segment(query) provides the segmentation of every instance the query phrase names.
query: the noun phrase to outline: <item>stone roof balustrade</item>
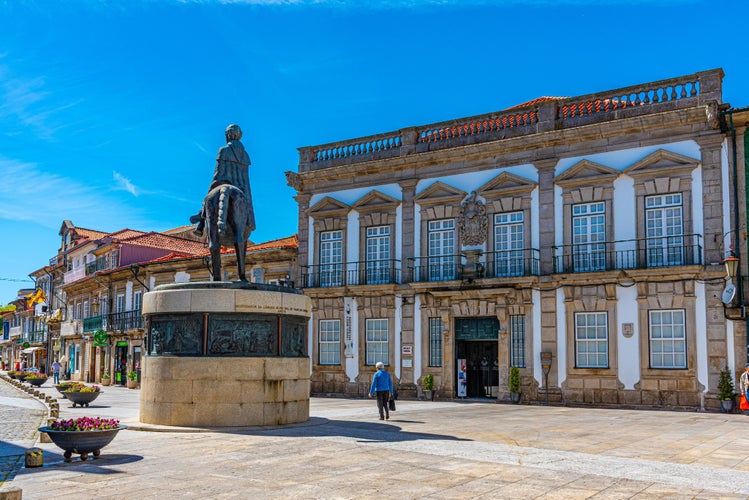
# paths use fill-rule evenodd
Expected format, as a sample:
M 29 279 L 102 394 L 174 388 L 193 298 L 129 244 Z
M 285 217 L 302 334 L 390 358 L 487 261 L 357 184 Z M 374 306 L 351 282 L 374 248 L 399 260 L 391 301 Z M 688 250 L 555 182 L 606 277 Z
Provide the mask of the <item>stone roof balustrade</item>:
M 674 110 L 721 103 L 723 71 L 719 68 L 689 75 L 570 98 L 542 98 L 502 111 L 442 122 L 322 145 L 299 148 L 300 159 L 299 173 L 339 166 L 397 157 L 412 154 L 557 130 Z

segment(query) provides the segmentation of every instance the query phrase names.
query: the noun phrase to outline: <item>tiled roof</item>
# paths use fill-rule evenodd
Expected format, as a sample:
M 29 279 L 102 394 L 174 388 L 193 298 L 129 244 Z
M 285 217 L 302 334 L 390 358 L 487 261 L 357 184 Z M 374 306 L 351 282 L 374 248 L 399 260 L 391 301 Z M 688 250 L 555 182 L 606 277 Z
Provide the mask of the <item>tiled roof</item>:
M 107 234 L 106 236 L 114 239 L 121 240 L 132 237 L 141 235 L 146 234 L 145 232 L 126 228 L 115 232 Z
M 537 98 L 521 103 L 505 109 L 504 111 L 506 111 L 529 106 L 532 106 L 546 102 L 556 100 L 567 99 L 567 97 L 546 96 L 542 96 Z
M 84 228 L 76 227 L 75 226 L 74 230 L 77 235 L 92 241 L 103 237 L 107 235 L 108 233 L 100 231 L 92 230 Z
M 128 238 L 116 239 L 121 243 L 125 243 L 134 245 L 173 251 L 190 255 L 201 255 L 206 253 L 206 248 L 204 243 L 176 237 L 154 232 L 150 232 Z
M 192 225 L 187 225 L 181 226 L 160 232 L 163 234 L 169 235 L 182 233 L 187 231 L 192 230 L 196 227 L 196 224 L 190 224 Z
M 296 234 L 291 236 L 257 244 L 248 244 L 246 251 L 247 253 L 287 248 L 298 248 L 298 237 Z M 221 246 L 221 254 L 231 254 L 235 253 L 234 247 L 225 247 Z

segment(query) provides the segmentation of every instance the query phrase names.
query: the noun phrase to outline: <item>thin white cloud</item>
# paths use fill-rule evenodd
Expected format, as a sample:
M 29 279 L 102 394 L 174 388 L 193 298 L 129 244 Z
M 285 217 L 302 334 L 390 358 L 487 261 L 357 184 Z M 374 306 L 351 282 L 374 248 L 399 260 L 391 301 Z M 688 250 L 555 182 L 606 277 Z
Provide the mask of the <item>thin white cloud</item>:
M 12 182 L 0 182 L 0 219 L 29 222 L 57 230 L 61 219 L 88 219 L 92 213 L 100 217 L 102 227 L 116 226 L 121 223 L 115 218 L 126 212 L 130 218 L 139 219 L 137 211 L 116 199 L 99 186 L 86 184 L 65 176 L 43 171 L 36 164 L 0 157 L 0 171 L 5 179 L 12 179 Z
M 125 177 L 113 169 L 113 177 L 120 189 L 128 192 L 137 198 L 138 195 L 138 190 L 131 180 Z

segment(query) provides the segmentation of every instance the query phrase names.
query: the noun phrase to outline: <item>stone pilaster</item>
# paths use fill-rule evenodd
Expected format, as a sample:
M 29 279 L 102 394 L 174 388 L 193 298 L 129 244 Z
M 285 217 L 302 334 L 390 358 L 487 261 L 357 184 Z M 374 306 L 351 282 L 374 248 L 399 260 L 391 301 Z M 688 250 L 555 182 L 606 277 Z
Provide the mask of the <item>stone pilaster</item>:
M 298 248 L 297 267 L 293 279 L 297 286 L 306 286 L 301 281 L 301 272 L 302 266 L 306 266 L 308 261 L 309 245 L 309 233 L 308 212 L 311 195 L 299 193 L 294 199 L 298 202 Z
M 555 196 L 554 181 L 555 167 L 557 163 L 556 158 L 539 161 L 534 164 L 538 171 L 539 205 L 539 236 L 540 258 L 540 269 L 541 275 L 548 275 L 553 273 L 553 247 L 555 244 Z
M 408 263 L 408 259 L 414 257 L 415 220 L 414 219 L 414 199 L 416 187 L 418 181 L 414 179 L 410 180 L 399 182 L 402 190 L 401 223 L 402 234 L 401 259 L 401 265 L 402 273 L 407 267 Z
M 727 248 L 723 248 L 724 244 L 723 233 L 724 235 L 723 201 L 726 196 L 730 197 L 732 193 L 722 193 L 722 160 L 721 149 L 723 142 L 723 135 L 717 134 L 698 139 L 701 152 L 702 176 L 702 191 L 703 237 L 705 256 L 705 264 L 720 263 L 726 256 Z

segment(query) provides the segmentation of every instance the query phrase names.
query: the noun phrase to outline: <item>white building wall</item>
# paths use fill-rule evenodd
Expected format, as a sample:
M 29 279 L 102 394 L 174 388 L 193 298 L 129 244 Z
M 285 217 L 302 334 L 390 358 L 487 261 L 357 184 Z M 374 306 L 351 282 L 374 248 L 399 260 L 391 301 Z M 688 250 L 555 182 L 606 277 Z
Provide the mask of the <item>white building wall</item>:
M 612 325 L 613 331 L 608 332 L 610 337 L 616 334 L 618 357 L 617 361 L 619 381 L 624 385 L 624 390 L 635 390 L 634 386 L 640 379 L 641 370 L 640 359 L 639 330 L 637 292 L 636 286 L 626 287 L 618 286 L 616 290 L 617 294 L 616 324 Z M 623 335 L 622 323 L 633 323 L 633 335 L 628 338 Z

